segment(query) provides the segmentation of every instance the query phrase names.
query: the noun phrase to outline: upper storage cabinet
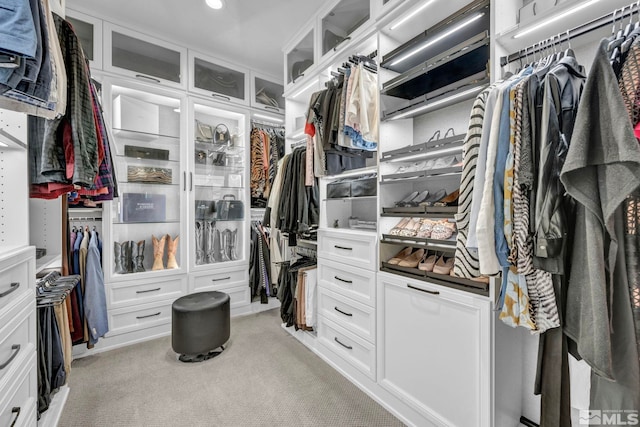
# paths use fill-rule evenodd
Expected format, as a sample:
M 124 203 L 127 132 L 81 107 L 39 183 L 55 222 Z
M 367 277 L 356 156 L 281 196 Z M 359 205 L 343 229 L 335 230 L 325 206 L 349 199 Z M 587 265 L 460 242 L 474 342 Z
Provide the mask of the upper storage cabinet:
M 248 95 L 249 87 L 249 71 L 223 61 L 209 57 L 193 52 L 189 52 L 189 57 L 190 69 L 192 74 L 189 83 L 189 90 L 198 93 L 208 96 L 219 101 L 232 102 L 245 105 L 249 105 L 249 99 Z
M 323 57 L 334 52 L 346 46 L 357 33 L 366 27 L 365 23 L 369 22 L 371 15 L 371 4 L 370 0 L 341 0 L 334 3 L 333 7 L 321 16 L 320 21 L 320 34 L 321 54 Z
M 134 77 L 143 81 L 186 89 L 186 49 L 109 23 L 104 23 L 105 42 L 104 66 L 105 70 Z
M 91 70 L 102 69 L 103 64 L 102 57 L 102 20 L 68 9 L 66 15 L 66 20 L 70 22 L 74 29 L 80 41 L 84 54 L 89 60 Z
M 283 96 L 284 90 L 283 84 L 275 81 L 275 79 L 254 73 L 252 73 L 252 91 L 251 106 L 257 108 L 278 113 L 284 113 L 285 107 L 285 100 Z
M 287 85 L 295 83 L 298 79 L 303 77 L 306 70 L 314 64 L 315 57 L 314 48 L 315 42 L 314 34 L 315 30 L 312 26 L 307 32 L 302 34 L 300 38 L 295 40 L 294 44 L 289 49 L 285 48 L 285 55 L 286 57 L 285 68 L 286 81 Z

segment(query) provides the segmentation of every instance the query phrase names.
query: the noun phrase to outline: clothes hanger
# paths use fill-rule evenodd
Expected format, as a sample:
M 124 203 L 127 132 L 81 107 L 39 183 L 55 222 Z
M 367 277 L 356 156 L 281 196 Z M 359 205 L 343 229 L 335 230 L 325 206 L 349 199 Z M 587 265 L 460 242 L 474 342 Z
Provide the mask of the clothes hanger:
M 622 54 L 626 54 L 635 40 L 640 34 L 640 0 L 636 4 L 636 13 L 639 15 L 634 25 L 633 22 L 633 11 L 631 12 L 629 24 L 632 28 L 626 39 L 621 46 L 621 50 Z
M 609 43 L 607 47 L 607 51 L 612 53 L 612 58 L 614 52 L 615 54 L 615 49 L 621 45 L 624 41 L 622 26 L 622 19 L 624 12 L 625 7 L 620 10 L 621 13 L 620 18 L 620 27 L 617 33 L 615 29 L 616 25 L 615 14 L 617 14 L 617 8 L 614 12 L 614 19 L 612 31 L 612 39 Z
M 567 37 L 567 41 L 568 47 L 565 52 L 565 55 L 563 56 L 569 56 L 575 58 L 575 54 L 571 47 L 570 38 L 570 31 L 568 30 L 566 31 Z

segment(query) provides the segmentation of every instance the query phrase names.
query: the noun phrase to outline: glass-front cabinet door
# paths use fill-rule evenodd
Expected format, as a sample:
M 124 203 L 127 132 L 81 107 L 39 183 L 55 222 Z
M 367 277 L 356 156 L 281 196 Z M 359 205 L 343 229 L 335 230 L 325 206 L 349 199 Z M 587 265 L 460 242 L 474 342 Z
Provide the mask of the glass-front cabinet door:
M 193 52 L 189 52 L 189 56 L 191 67 L 191 76 L 189 87 L 190 91 L 198 93 L 218 101 L 231 102 L 244 105 L 249 105 L 249 98 L 248 94 L 250 89 L 249 75 L 249 71 L 226 62 Z
M 309 32 L 302 36 L 289 50 L 285 52 L 286 58 L 286 79 L 287 85 L 293 84 L 298 80 L 304 77 L 305 71 L 314 64 L 314 27 Z
M 134 77 L 142 81 L 186 89 L 187 53 L 185 49 L 167 42 L 160 40 L 105 22 L 104 26 L 105 40 L 105 70 Z
M 102 20 L 71 10 L 67 9 L 66 20 L 70 22 L 74 29 L 79 39 L 85 55 L 89 61 L 91 70 L 102 69 Z
M 192 101 L 190 117 L 194 120 L 190 124 L 189 137 L 191 144 L 189 187 L 190 222 L 188 226 L 192 244 L 189 250 L 192 268 L 201 268 L 214 266 L 239 264 L 246 261 L 248 251 L 246 247 L 248 240 L 248 221 L 247 185 L 248 175 L 247 142 L 247 121 L 245 113 L 231 109 L 223 104 Z
M 281 81 L 277 83 L 276 79 L 261 75 L 252 72 L 252 98 L 251 106 L 257 108 L 283 114 L 285 110 L 284 87 Z
M 371 5 L 370 0 L 340 0 L 336 5 L 321 18 L 320 29 L 321 56 L 329 54 L 347 45 L 355 32 L 364 26 L 369 20 L 371 15 L 370 10 Z
M 118 184 L 119 197 L 112 202 L 109 214 L 112 245 L 108 245 L 105 257 L 110 267 L 104 269 L 109 272 L 112 280 L 127 280 L 134 276 L 157 274 L 161 271 L 184 272 L 186 268 L 184 250 L 187 240 L 183 233 L 183 196 L 186 190 L 186 173 L 181 165 L 186 134 L 180 114 L 186 109 L 186 97 L 182 94 L 142 84 L 129 83 L 123 85 L 109 81 L 104 86 L 104 96 L 108 104 L 106 108 L 110 111 L 113 139 L 113 157 Z

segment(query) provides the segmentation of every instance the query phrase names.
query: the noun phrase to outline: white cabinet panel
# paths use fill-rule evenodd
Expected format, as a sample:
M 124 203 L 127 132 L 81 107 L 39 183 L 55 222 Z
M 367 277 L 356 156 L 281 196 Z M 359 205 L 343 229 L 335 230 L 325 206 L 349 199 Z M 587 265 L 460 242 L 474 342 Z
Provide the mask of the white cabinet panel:
M 33 420 L 33 416 L 30 412 L 35 411 L 36 407 L 34 404 L 37 393 L 37 381 L 36 354 L 32 348 L 30 357 L 20 359 L 22 367 L 15 377 L 15 381 L 0 390 L 0 426 L 33 426 L 36 424 L 29 424 L 29 420 Z
M 9 373 L 16 371 L 20 360 L 24 360 L 24 355 L 34 351 L 36 347 L 36 318 L 35 301 L 32 291 L 23 294 L 22 298 L 6 312 L 0 316 L 0 366 L 4 366 L 0 371 L 0 387 L 4 382 L 8 381 Z
M 162 301 L 160 302 L 146 304 L 129 308 L 110 310 L 108 314 L 110 330 L 108 336 L 118 335 L 124 333 L 153 327 L 171 322 L 172 308 L 172 301 Z
M 321 315 L 328 319 L 358 335 L 372 343 L 375 343 L 375 312 L 373 308 L 357 302 L 320 287 L 318 306 L 318 310 Z
M 248 271 L 247 267 L 243 267 L 240 269 L 221 271 L 216 271 L 209 274 L 192 278 L 192 282 L 191 291 L 193 292 L 214 290 L 223 288 L 236 287 L 244 285 L 248 286 Z
M 354 232 L 347 230 L 338 231 L 330 230 L 320 230 L 318 234 L 319 244 L 318 248 L 320 257 L 329 259 L 338 262 L 372 271 L 376 271 L 377 250 L 376 239 L 376 235 L 372 233 L 369 234 Z
M 374 272 L 358 268 L 332 261 L 320 259 L 318 263 L 319 277 L 319 286 L 341 294 L 375 308 L 375 301 L 376 295 L 375 288 L 376 278 Z
M 490 354 L 490 331 L 491 317 L 490 301 L 459 292 L 452 291 L 424 282 L 381 275 L 379 284 L 384 304 L 379 316 L 380 382 L 382 386 L 407 401 L 427 417 L 444 425 L 467 426 L 490 426 L 489 404 L 491 395 L 490 378 L 491 369 Z
M 109 308 L 118 308 L 161 300 L 174 300 L 187 293 L 187 277 L 179 277 L 168 280 L 164 280 L 125 282 L 106 286 L 109 304 Z
M 318 320 L 318 339 L 322 344 L 375 381 L 376 377 L 376 353 L 374 345 L 361 338 L 327 319 L 320 316 Z
M 33 248 L 30 248 L 19 253 L 19 254 L 7 256 L 0 260 L 0 310 L 8 306 L 15 301 L 16 301 L 30 289 L 32 281 L 35 276 L 33 256 Z M 31 260 L 25 259 L 31 254 Z

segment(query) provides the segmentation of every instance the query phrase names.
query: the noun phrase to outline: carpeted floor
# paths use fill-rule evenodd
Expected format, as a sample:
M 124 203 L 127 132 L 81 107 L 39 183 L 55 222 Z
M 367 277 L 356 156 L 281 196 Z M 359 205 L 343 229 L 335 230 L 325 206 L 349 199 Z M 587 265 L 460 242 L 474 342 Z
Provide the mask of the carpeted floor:
M 168 337 L 99 354 L 74 361 L 69 381 L 70 393 L 59 427 L 83 426 L 230 426 L 234 427 L 269 426 L 339 426 L 343 427 L 402 426 L 402 423 L 281 328 L 277 309 L 259 314 L 231 319 L 231 340 L 222 355 L 205 362 L 188 364 L 177 361 Z

